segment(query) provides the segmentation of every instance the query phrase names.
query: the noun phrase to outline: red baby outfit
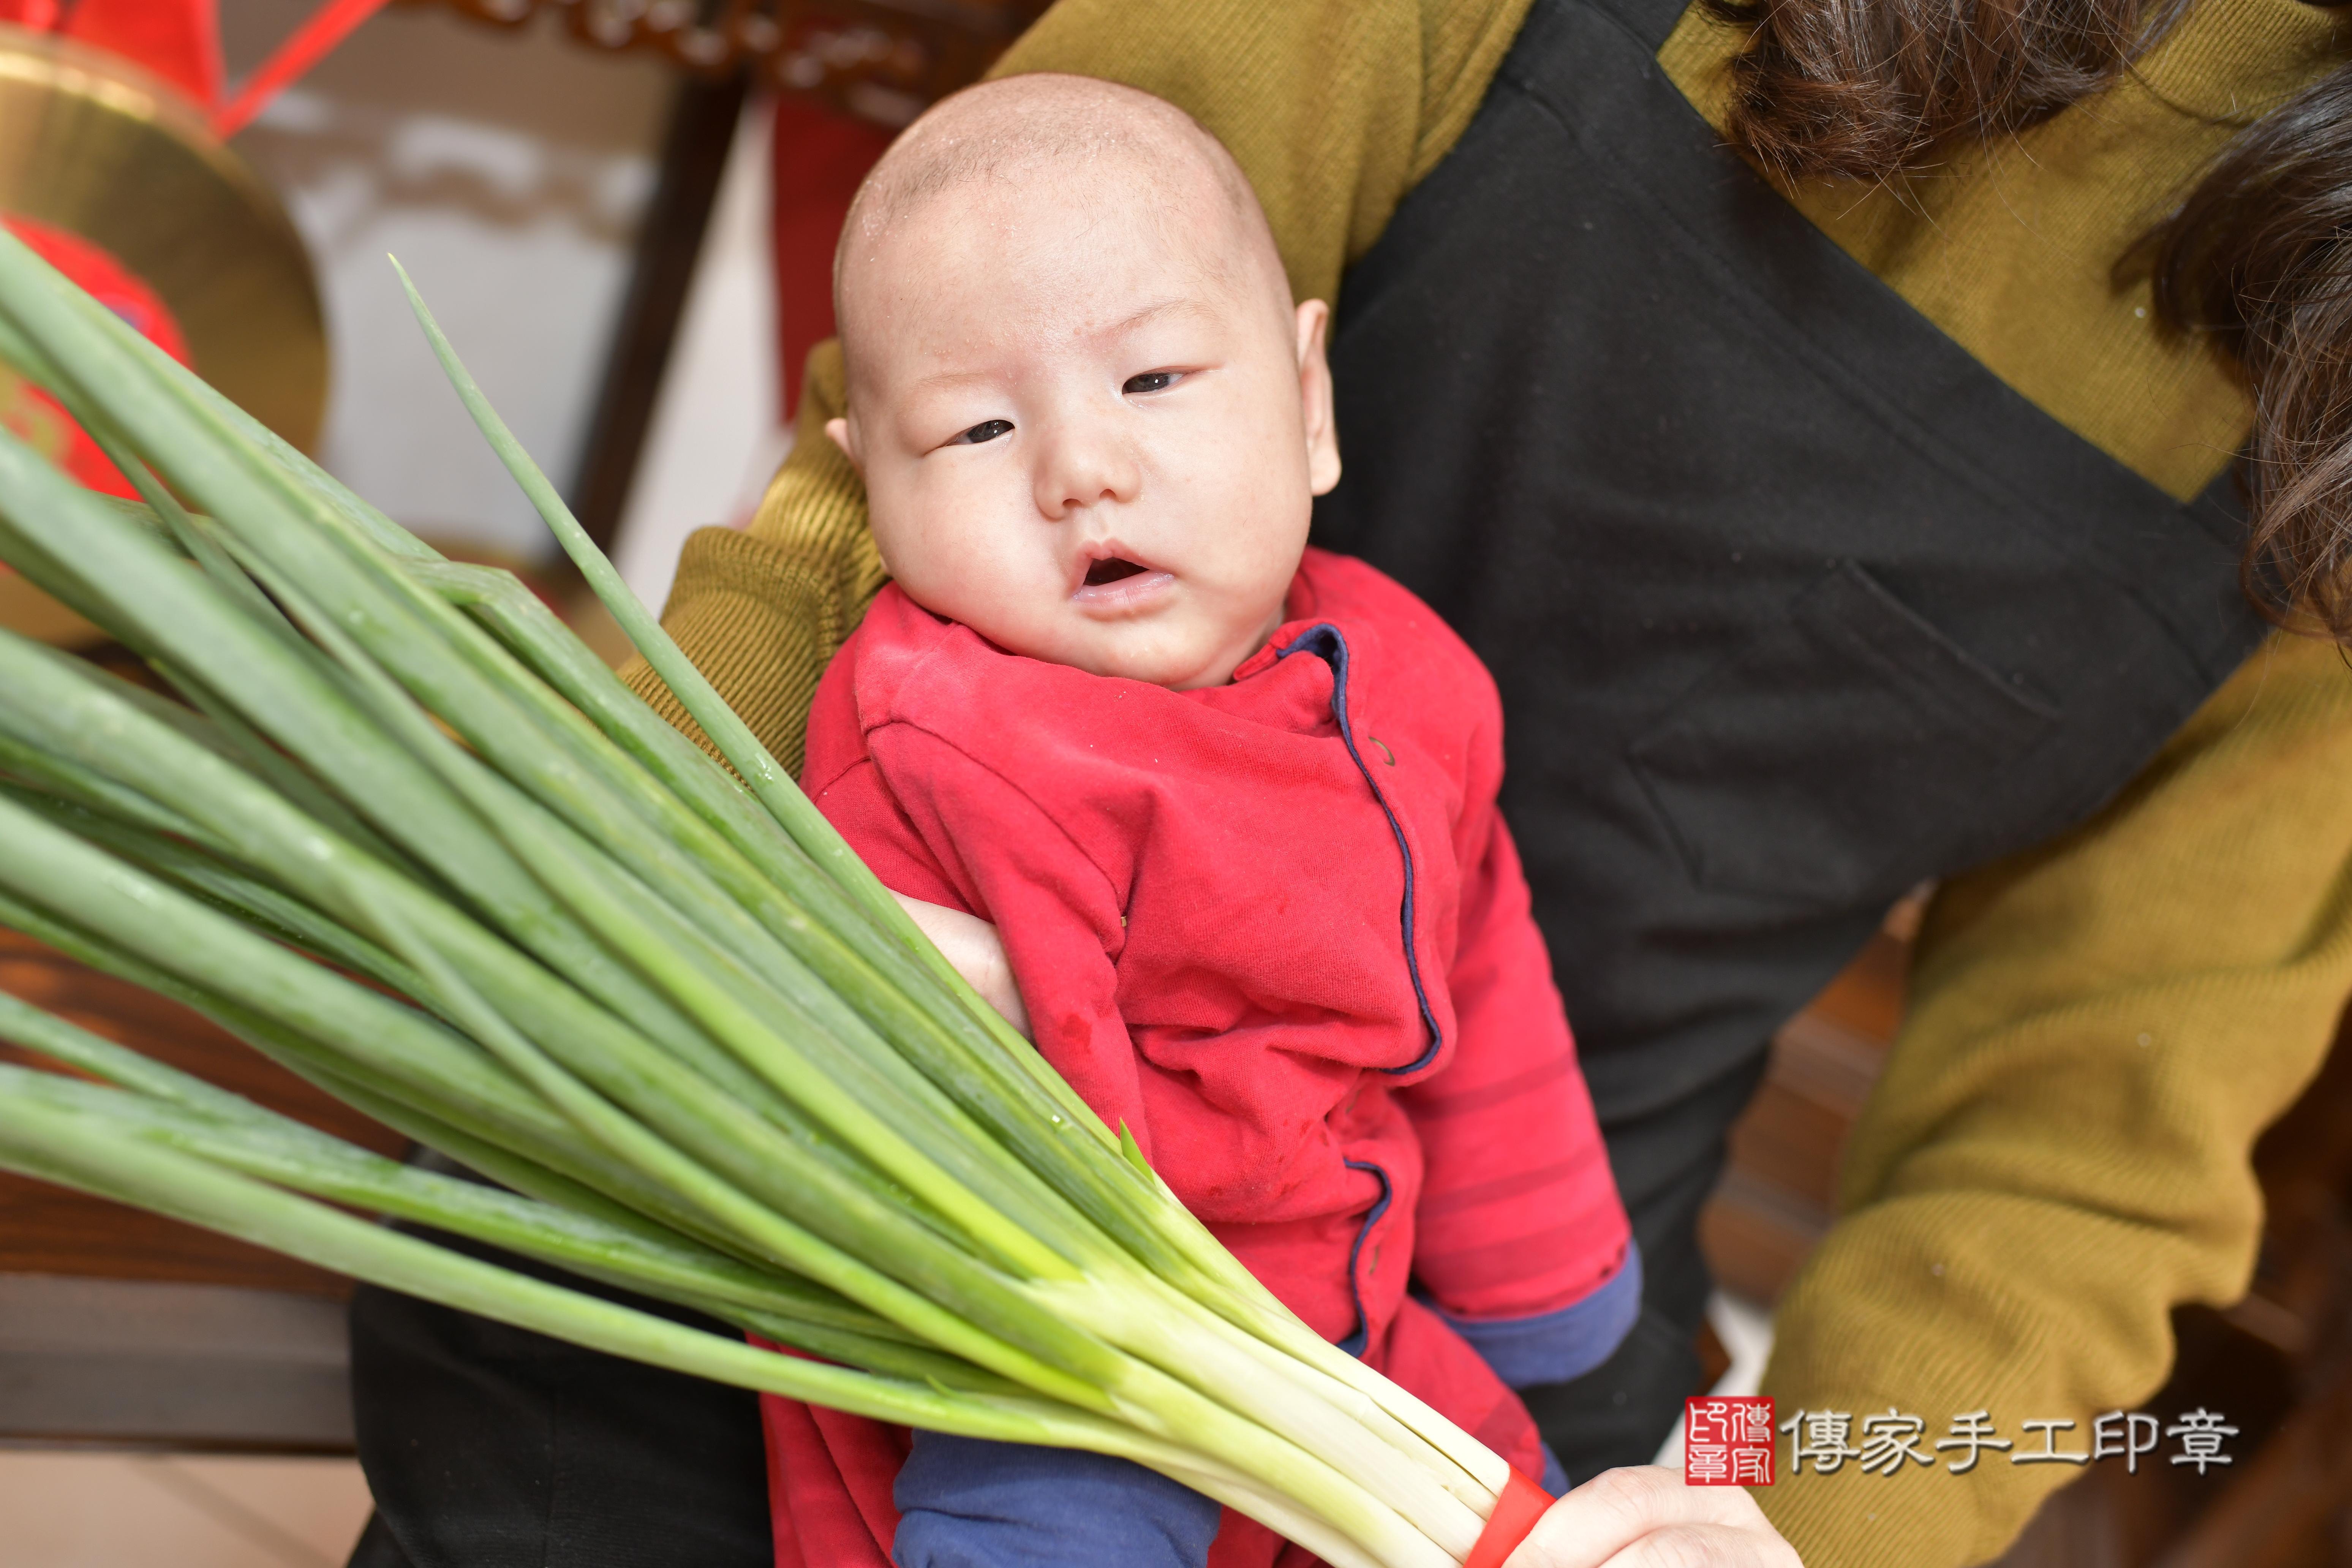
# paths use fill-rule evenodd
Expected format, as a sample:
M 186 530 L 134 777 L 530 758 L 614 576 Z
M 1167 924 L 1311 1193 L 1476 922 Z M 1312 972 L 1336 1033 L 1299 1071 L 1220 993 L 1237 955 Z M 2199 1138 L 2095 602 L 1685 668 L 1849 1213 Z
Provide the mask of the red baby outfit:
M 1009 654 L 887 587 L 823 678 L 811 715 L 804 784 L 819 808 L 891 889 L 996 922 L 1044 1056 L 1113 1128 L 1124 1122 L 1159 1173 L 1248 1268 L 1310 1325 L 1425 1398 L 1532 1475 L 1544 1464 L 1526 1410 L 1461 1338 L 1406 1292 L 1408 1282 L 1459 1319 L 1525 1318 L 1583 1300 L 1623 1266 L 1630 1237 L 1511 840 L 1495 804 L 1502 766 L 1500 708 L 1491 679 L 1469 649 L 1411 594 L 1361 563 L 1310 549 L 1287 595 L 1286 625 L 1222 687 L 1181 692 Z M 897 1519 L 889 1493 L 907 1438 L 876 1423 L 767 1400 L 780 1568 L 886 1568 Z M 1270 1532 L 1230 1514 L 1210 1559 L 1214 1568 L 1265 1568 L 1286 1550 Z

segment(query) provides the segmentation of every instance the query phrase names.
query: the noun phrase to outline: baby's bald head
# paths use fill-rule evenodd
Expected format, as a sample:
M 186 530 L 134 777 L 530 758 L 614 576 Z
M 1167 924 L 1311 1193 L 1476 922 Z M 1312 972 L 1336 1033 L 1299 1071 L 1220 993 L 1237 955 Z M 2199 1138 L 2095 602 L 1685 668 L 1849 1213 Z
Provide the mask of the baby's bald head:
M 1090 78 L 1039 72 L 983 83 L 940 101 L 895 142 L 858 189 L 845 224 L 835 263 L 835 306 L 853 385 L 858 380 L 860 338 L 877 327 L 875 279 L 904 258 L 894 252 L 911 240 L 931 257 L 958 248 L 956 230 L 1035 227 L 1039 262 L 1083 265 L 1091 233 L 1071 231 L 1072 203 L 1106 209 L 1139 203 L 1157 240 L 1194 250 L 1225 287 L 1262 299 L 1271 316 L 1287 325 L 1292 300 L 1272 232 L 1245 175 L 1225 147 L 1181 109 L 1139 89 Z
M 835 305 L 848 376 L 848 407 L 825 430 L 865 478 L 872 534 L 889 574 L 914 602 L 1013 653 L 1181 689 L 1223 682 L 1278 626 L 1311 522 L 1312 500 L 1339 478 L 1320 300 L 1295 307 L 1265 218 L 1226 150 L 1183 112 L 1145 93 L 1086 78 L 1031 74 L 983 85 L 942 101 L 895 143 L 857 194 L 836 256 Z

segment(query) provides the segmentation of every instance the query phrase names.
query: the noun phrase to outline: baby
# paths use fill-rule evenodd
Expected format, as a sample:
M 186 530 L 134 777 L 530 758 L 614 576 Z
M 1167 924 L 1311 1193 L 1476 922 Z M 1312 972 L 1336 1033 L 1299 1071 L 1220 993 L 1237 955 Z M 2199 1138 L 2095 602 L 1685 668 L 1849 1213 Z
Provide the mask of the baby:
M 1321 301 L 1294 306 L 1266 220 L 1231 155 L 1180 110 L 1136 90 L 1083 79 L 1028 75 L 977 88 L 940 104 L 896 142 L 856 198 L 835 266 L 849 402 L 828 432 L 865 476 L 876 542 L 893 579 L 826 672 L 811 713 L 804 785 L 832 823 L 900 895 L 995 923 L 1037 1047 L 1111 1126 L 1125 1124 L 1170 1187 L 1306 1322 L 1423 1396 L 1533 1476 L 1549 1459 L 1515 1388 L 1567 1381 L 1607 1359 L 1637 1312 L 1641 1275 L 1511 842 L 1496 808 L 1501 758 L 1498 696 L 1475 657 L 1410 594 L 1361 563 L 1307 548 L 1312 499 L 1339 479 Z M 771 1399 L 779 1559 L 792 1568 L 1266 1565 L 1307 1555 L 1182 1487 L 1120 1460 L 917 1434 Z

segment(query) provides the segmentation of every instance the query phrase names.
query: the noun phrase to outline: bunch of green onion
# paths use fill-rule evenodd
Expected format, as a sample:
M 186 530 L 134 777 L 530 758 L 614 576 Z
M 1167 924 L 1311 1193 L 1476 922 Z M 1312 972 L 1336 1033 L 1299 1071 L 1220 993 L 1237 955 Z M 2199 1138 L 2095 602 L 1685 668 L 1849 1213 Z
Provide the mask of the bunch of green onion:
M 478 1184 L 382 1159 L 0 995 L 0 1036 L 70 1071 L 0 1066 L 0 1165 L 233 1235 L 368 1281 L 625 1357 L 899 1424 L 1130 1458 L 1249 1514 L 1340 1567 L 1445 1568 L 1468 1557 L 1509 1476 L 1504 1461 L 1421 1402 L 1319 1338 L 1264 1289 L 945 962 L 625 587 L 482 397 L 411 289 L 420 322 L 477 423 L 560 540 L 732 772 L 649 710 L 514 576 L 437 555 L 159 352 L 11 238 L 0 235 L 0 357 L 56 395 L 139 488 L 143 507 L 96 497 L 0 431 L 0 558 L 135 652 L 179 700 L 0 633 L 0 922 L 194 1008 L 339 1099 L 489 1179 Z M 494 1246 L 698 1312 L 807 1354 L 790 1357 L 480 1260 L 415 1229 Z

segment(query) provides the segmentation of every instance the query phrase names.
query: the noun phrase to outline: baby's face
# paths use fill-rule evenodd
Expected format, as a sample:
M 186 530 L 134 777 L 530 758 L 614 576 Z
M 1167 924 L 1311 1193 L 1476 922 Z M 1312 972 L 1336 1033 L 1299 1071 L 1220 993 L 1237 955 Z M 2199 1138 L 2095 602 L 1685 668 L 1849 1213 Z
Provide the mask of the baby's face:
M 1255 258 L 1223 195 L 1206 187 L 1188 197 L 1122 173 L 1117 162 L 1018 180 L 982 180 L 935 195 L 878 233 L 857 237 L 842 324 L 853 365 L 850 415 L 829 430 L 864 473 L 876 539 L 889 573 L 916 602 L 1018 654 L 1181 689 L 1222 683 L 1273 631 L 1305 545 L 1313 498 L 1338 479 L 1320 301 L 1292 309 L 1277 269 Z

